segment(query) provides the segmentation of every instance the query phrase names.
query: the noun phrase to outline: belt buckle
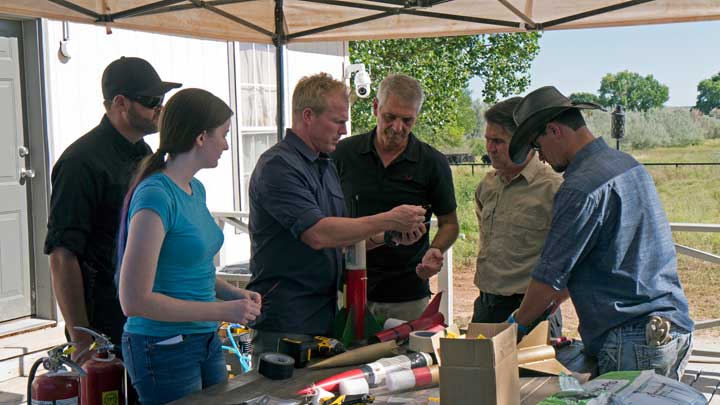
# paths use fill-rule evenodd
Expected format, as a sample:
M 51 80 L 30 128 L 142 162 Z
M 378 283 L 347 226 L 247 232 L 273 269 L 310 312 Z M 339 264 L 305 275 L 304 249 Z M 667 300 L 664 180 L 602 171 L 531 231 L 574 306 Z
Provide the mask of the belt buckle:
M 671 323 L 670 321 L 659 316 L 651 316 L 646 326 L 645 335 L 646 333 L 646 343 L 650 346 L 660 346 L 668 343 L 672 340 L 672 336 L 670 335 Z

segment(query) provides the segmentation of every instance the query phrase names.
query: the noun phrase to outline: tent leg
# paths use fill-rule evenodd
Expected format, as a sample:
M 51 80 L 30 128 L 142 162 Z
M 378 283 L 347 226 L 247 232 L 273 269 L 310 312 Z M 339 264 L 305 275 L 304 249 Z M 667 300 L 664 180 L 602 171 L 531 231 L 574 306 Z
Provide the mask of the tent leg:
M 285 22 L 283 8 L 283 0 L 275 0 L 275 36 L 273 40 L 276 48 L 276 53 L 275 57 L 276 65 L 276 105 L 277 141 L 280 142 L 283 138 L 285 127 L 285 73 L 284 69 L 285 47 L 287 40 L 284 28 Z

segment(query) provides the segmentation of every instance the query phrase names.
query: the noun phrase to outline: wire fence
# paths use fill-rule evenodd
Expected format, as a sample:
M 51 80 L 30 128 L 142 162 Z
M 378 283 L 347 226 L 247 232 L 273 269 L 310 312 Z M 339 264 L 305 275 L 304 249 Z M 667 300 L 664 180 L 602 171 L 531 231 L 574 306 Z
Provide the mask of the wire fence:
M 677 168 L 681 166 L 720 166 L 720 162 L 659 162 L 657 163 L 643 163 L 643 165 L 648 166 L 674 166 Z M 474 176 L 476 166 L 483 167 L 487 167 L 491 165 L 486 163 L 462 162 L 464 163 L 450 163 L 451 166 L 466 167 L 471 167 L 471 172 Z

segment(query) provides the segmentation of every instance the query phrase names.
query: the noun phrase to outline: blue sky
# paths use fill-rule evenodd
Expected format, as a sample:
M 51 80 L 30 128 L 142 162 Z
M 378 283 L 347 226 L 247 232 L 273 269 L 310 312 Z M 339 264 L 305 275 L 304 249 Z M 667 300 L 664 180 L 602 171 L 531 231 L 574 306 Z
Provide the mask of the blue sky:
M 533 62 L 531 74 L 532 83 L 529 90 L 546 85 L 554 85 L 566 95 L 579 91 L 596 93 L 605 74 L 628 70 L 644 75 L 651 74 L 659 81 L 669 87 L 670 97 L 665 106 L 690 106 L 695 104 L 698 82 L 720 72 L 720 20 L 711 22 L 669 24 L 644 26 L 558 31 L 546 31 L 540 41 L 540 53 Z M 477 77 L 470 82 L 474 98 L 481 95 L 482 83 Z

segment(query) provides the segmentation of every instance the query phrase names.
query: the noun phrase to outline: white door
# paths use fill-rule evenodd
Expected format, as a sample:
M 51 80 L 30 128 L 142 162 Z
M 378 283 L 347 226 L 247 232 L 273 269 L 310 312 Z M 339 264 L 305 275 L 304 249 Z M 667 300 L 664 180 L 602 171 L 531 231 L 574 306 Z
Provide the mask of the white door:
M 29 251 L 28 220 L 28 210 L 26 188 L 19 183 L 29 178 L 20 174 L 25 168 L 23 136 L 21 86 L 19 65 L 20 61 L 17 38 L 0 37 L 0 322 L 30 315 L 31 309 Z

